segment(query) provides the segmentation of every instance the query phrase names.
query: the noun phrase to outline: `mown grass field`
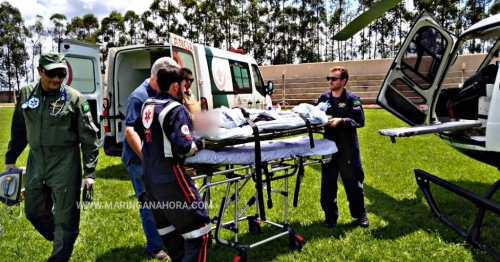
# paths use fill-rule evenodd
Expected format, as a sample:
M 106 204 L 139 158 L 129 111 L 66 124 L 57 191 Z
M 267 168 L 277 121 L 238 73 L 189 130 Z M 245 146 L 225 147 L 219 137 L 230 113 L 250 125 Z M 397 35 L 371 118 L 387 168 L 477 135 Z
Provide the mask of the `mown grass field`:
M 295 232 L 303 236 L 305 240 L 302 252 L 290 252 L 288 237 L 283 237 L 252 249 L 247 253 L 250 261 L 493 261 L 489 256 L 469 246 L 460 236 L 433 217 L 427 204 L 415 181 L 413 170 L 419 168 L 457 184 L 471 191 L 482 195 L 499 177 L 499 170 L 463 156 L 433 135 L 402 139 L 393 145 L 389 139 L 378 134 L 379 129 L 400 126 L 405 124 L 381 109 L 366 109 L 366 126 L 358 131 L 366 179 L 364 184 L 367 209 L 371 225 L 368 229 L 359 228 L 350 217 L 345 193 L 342 186 L 339 187 L 339 206 L 341 214 L 338 226 L 332 230 L 323 227 L 323 213 L 319 204 L 320 176 L 320 165 L 307 166 L 301 189 L 298 208 L 293 208 L 292 204 L 295 176 L 290 180 L 289 221 Z M 80 236 L 77 240 L 71 261 L 148 261 L 143 248 L 145 240 L 137 210 L 125 207 L 116 209 L 88 209 L 82 211 Z M 0 239 L 0 260 L 4 262 L 16 261 L 45 261 L 52 249 L 52 244 L 43 239 L 23 216 L 20 220 L 10 220 L 3 209 L 0 213 L 0 224 L 4 231 Z M 134 203 L 135 198 L 129 177 L 118 157 L 106 157 L 102 152 L 98 167 L 94 201 Z M 472 225 L 476 212 L 474 205 L 439 188 L 432 187 L 436 199 L 442 210 L 456 223 L 467 228 Z M 13 110 L 4 108 L 0 112 L 0 152 L 2 164 L 10 135 L 10 121 Z M 498 229 L 499 219 L 488 213 L 483 230 L 483 238 L 494 247 L 499 248 Z M 239 239 L 242 244 L 249 244 L 280 232 L 276 227 L 263 225 L 261 235 L 254 236 L 246 232 L 247 224 L 241 222 Z M 214 243 L 210 255 L 210 261 L 232 261 L 237 253 L 234 249 Z M 273 195 L 274 208 L 266 210 L 268 219 L 281 223 L 283 219 L 283 201 L 281 196 Z M 217 212 L 225 185 L 212 188 L 212 205 L 210 211 L 211 217 Z M 251 182 L 243 192 L 243 204 L 247 200 L 254 186 Z M 27 149 L 17 162 L 18 166 L 26 166 Z M 224 230 L 222 237 L 231 241 L 233 235 Z M 283 181 L 272 184 L 278 187 L 283 186 Z

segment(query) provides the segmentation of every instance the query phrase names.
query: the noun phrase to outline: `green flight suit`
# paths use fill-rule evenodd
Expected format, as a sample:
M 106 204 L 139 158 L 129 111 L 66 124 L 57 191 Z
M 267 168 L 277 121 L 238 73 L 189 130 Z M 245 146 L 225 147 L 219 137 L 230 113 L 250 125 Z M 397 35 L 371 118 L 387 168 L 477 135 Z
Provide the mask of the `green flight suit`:
M 46 240 L 53 241 L 53 251 L 48 261 L 68 261 L 79 233 L 80 211 L 76 203 L 80 201 L 80 191 L 82 180 L 82 161 L 83 163 L 83 178 L 95 178 L 95 170 L 98 159 L 99 143 L 97 135 L 98 129 L 93 122 L 89 105 L 84 96 L 73 88 L 66 86 L 67 98 L 65 105 L 61 102 L 55 103 L 63 92 L 58 90 L 48 93 L 44 92 L 39 83 L 31 83 L 20 90 L 12 121 L 11 136 L 6 155 L 6 164 L 13 164 L 29 143 L 30 148 L 28 158 L 25 187 L 25 207 L 26 217 Z M 38 106 L 33 106 L 23 109 L 22 105 L 32 97 L 39 98 Z M 49 113 L 57 111 L 62 106 L 61 112 L 55 116 Z M 30 93 L 36 88 L 31 97 Z M 54 206 L 54 215 L 51 211 Z

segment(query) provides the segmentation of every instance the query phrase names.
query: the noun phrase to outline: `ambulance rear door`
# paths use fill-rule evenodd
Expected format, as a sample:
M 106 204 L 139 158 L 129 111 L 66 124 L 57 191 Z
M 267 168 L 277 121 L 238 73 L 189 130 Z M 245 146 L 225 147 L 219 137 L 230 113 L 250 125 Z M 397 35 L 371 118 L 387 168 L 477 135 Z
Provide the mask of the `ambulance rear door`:
M 103 138 L 103 132 L 100 126 L 100 117 L 102 114 L 103 108 L 102 87 L 102 80 L 100 66 L 100 60 L 99 45 L 92 43 L 69 39 L 60 39 L 59 44 L 59 52 L 65 55 L 68 68 L 68 74 L 65 80 L 65 84 L 81 92 L 89 102 L 91 109 L 92 116 L 96 126 L 101 129 L 98 135 L 100 140 Z

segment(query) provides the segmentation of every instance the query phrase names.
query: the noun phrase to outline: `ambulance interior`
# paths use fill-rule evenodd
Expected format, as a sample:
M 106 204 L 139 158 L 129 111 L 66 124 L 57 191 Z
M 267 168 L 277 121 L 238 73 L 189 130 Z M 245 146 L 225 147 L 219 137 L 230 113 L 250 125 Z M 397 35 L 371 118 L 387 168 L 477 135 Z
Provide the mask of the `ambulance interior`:
M 117 108 L 121 114 L 125 115 L 127 102 L 129 95 L 151 75 L 151 66 L 157 58 L 164 56 L 170 56 L 170 49 L 166 48 L 158 47 L 159 48 L 137 49 L 125 50 L 117 53 L 116 61 L 114 71 L 114 87 L 116 98 L 110 100 L 117 103 Z

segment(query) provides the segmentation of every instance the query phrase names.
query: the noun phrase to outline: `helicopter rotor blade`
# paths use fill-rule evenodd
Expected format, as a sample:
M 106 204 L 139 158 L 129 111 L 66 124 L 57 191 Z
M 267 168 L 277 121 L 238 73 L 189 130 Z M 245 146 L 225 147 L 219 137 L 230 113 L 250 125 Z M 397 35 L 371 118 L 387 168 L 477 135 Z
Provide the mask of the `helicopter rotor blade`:
M 357 17 L 344 28 L 333 37 L 334 40 L 343 41 L 347 40 L 353 36 L 362 29 L 369 25 L 372 22 L 380 17 L 384 14 L 389 10 L 401 2 L 401 0 L 381 0 L 375 4 L 368 10 L 363 13 Z

